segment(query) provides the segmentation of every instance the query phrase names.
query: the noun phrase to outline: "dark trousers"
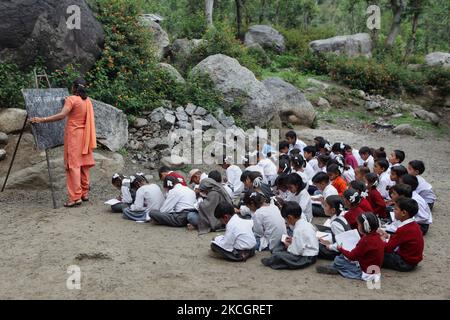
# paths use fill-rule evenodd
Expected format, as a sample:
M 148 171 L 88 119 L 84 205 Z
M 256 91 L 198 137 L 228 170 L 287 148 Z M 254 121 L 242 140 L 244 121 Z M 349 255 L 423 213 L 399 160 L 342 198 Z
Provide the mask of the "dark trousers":
M 179 213 L 162 213 L 159 211 L 155 210 L 150 212 L 150 216 L 152 220 L 154 220 L 157 224 L 169 226 L 174 227 L 183 227 L 187 226 L 188 222 L 187 218 L 188 216 L 188 212 L 186 211 Z
M 428 232 L 429 228 L 429 224 L 419 224 L 420 227 L 423 235 L 425 236 Z
M 318 258 L 322 259 L 329 260 L 333 261 L 336 257 L 340 255 L 340 252 L 329 250 L 323 244 L 319 243 L 319 253 Z
M 411 265 L 405 262 L 401 256 L 395 253 L 385 253 L 384 258 L 383 268 L 385 268 L 394 270 L 402 272 L 408 272 L 414 270 L 416 266 Z
M 239 250 L 235 249 L 231 252 L 225 250 L 216 244 L 215 243 L 211 243 L 211 250 L 219 255 L 226 260 L 232 261 L 235 262 L 244 262 L 249 258 L 254 256 L 255 254 L 255 248 L 254 248 L 250 250 Z

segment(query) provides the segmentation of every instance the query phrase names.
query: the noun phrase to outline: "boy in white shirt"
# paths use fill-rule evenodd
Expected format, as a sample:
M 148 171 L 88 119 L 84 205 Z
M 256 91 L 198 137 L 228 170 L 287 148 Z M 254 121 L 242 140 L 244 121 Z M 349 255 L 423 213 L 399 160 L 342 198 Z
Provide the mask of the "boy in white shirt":
M 236 262 L 244 262 L 249 258 L 255 255 L 256 240 L 252 229 L 253 227 L 253 221 L 240 218 L 235 212 L 234 207 L 227 202 L 221 202 L 215 209 L 214 215 L 222 224 L 226 225 L 226 230 L 224 235 L 221 235 L 214 238 L 211 244 L 211 250 L 217 257 Z
M 272 268 L 273 269 L 302 269 L 315 263 L 319 252 L 319 242 L 316 236 L 316 231 L 313 225 L 304 219 L 301 220 L 302 210 L 299 204 L 295 202 L 286 202 L 280 212 L 291 230 L 293 230 L 293 237 L 283 237 L 282 242 L 274 249 L 271 257 L 262 259 L 261 261 L 264 265 Z
M 182 185 L 176 177 L 167 176 L 164 180 L 163 187 L 168 191 L 167 196 L 163 204 L 159 210 L 154 210 L 150 211 L 150 217 L 153 223 L 175 227 L 183 227 L 187 226 L 188 222 L 187 218 L 189 213 L 197 211 L 195 207 L 197 200 L 196 193 L 188 187 Z
M 244 186 L 241 180 L 242 170 L 236 165 L 230 163 L 231 160 L 224 156 L 223 163 L 221 166 L 225 171 L 226 169 L 226 180 L 227 178 L 226 185 L 232 190 L 233 194 L 233 200 L 237 199 L 240 196 L 244 189 Z
M 298 139 L 297 134 L 293 131 L 288 131 L 285 136 L 286 140 L 289 144 L 289 154 L 292 150 L 296 149 L 300 150 L 301 155 L 303 156 L 303 151 L 304 149 L 307 145 L 302 140 Z
M 370 172 L 374 172 L 374 159 L 371 153 L 372 153 L 371 149 L 368 147 L 363 147 L 359 150 L 359 154 L 362 161 L 362 166 L 367 167 L 369 168 Z
M 417 177 L 418 181 L 418 185 L 416 191 L 425 201 L 428 205 L 431 211 L 433 210 L 434 204 L 437 198 L 433 190 L 431 185 L 421 176 L 425 171 L 425 165 L 422 161 L 418 160 L 414 160 L 408 163 L 407 170 L 409 174 Z
M 261 168 L 263 172 L 263 177 L 265 177 L 267 181 L 267 183 L 271 186 L 273 186 L 278 175 L 278 169 L 274 162 L 269 158 L 261 158 L 259 152 L 257 155 L 257 162 L 258 160 L 257 166 Z
M 334 186 L 330 182 L 329 175 L 323 172 L 318 172 L 313 178 L 313 183 L 322 194 L 313 196 L 312 195 L 312 200 L 316 202 L 312 206 L 312 212 L 314 217 L 326 217 L 324 209 L 324 204 L 325 200 L 330 196 L 334 195 L 338 196 L 338 192 Z M 321 202 L 320 206 L 317 202 Z

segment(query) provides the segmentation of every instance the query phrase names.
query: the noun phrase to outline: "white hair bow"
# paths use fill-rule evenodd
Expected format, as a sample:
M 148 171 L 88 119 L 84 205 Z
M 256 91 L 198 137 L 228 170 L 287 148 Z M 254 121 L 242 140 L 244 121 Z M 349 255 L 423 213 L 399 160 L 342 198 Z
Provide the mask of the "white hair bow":
M 116 179 L 120 177 L 121 176 L 117 173 L 114 173 L 114 176 L 113 174 L 112 179 Z
M 368 196 L 368 192 L 366 191 L 364 191 L 360 193 L 360 196 L 363 198 L 367 198 Z
M 173 182 L 171 180 L 167 180 L 167 183 L 166 183 L 168 187 L 173 187 Z
M 341 203 L 340 202 L 339 207 L 340 212 L 343 212 L 345 210 L 343 204 Z
M 350 195 L 350 199 L 349 199 L 351 203 L 357 202 L 356 201 L 356 200 L 359 194 L 357 192 L 355 193 L 351 196 Z

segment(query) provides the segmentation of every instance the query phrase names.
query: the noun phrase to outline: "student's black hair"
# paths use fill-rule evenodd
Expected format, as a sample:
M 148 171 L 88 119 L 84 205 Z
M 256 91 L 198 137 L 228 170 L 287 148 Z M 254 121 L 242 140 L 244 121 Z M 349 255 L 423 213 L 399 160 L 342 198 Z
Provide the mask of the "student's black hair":
M 294 168 L 304 168 L 306 163 L 306 162 L 301 154 L 297 154 L 299 155 L 292 155 L 291 158 L 291 163 Z
M 166 166 L 163 166 L 159 168 L 158 173 L 160 175 L 163 173 L 170 172 L 171 170 L 170 168 Z
M 284 141 L 280 141 L 279 144 L 279 150 L 281 153 L 282 148 L 283 149 L 289 148 L 289 143 L 287 141 L 283 140 Z
M 370 184 L 374 187 L 376 187 L 377 186 L 379 182 L 379 178 L 377 174 L 375 173 L 369 173 L 365 175 L 365 179 L 367 180 L 368 184 Z
M 370 232 L 376 232 L 379 228 L 380 227 L 378 218 L 375 214 L 370 212 L 367 212 L 362 214 L 357 217 L 357 220 L 362 226 L 364 226 L 365 221 L 365 219 L 368 223 L 370 230 Z M 367 233 L 368 233 L 365 229 L 364 227 L 363 227 L 364 232 Z
M 367 154 L 372 155 L 372 151 L 369 147 L 365 146 L 359 149 L 359 153 L 360 155 L 363 154 Z
M 163 188 L 172 189 L 177 184 L 181 182 L 175 177 L 171 176 L 166 176 L 163 182 Z
M 350 182 L 350 187 L 354 189 L 360 193 L 360 194 L 367 191 L 367 187 L 366 186 L 363 182 L 355 180 Z
M 343 198 L 347 199 L 352 205 L 353 207 L 357 205 L 361 202 L 361 197 L 358 191 L 354 189 L 350 188 L 343 193 Z
M 79 77 L 73 83 L 73 87 L 76 95 L 81 97 L 83 99 L 81 100 L 86 100 L 88 98 L 87 89 L 87 83 L 83 78 Z
M 131 188 L 135 190 L 137 190 L 139 188 L 140 184 L 147 184 L 148 182 L 148 181 L 144 175 L 140 174 L 136 175 L 135 175 L 133 180 L 130 185 Z
M 327 165 L 327 163 L 331 160 L 330 156 L 323 154 L 322 154 L 317 157 L 318 161 L 319 162 L 325 165 Z
M 363 166 L 358 166 L 356 170 L 357 171 L 361 171 L 364 175 L 364 176 L 369 173 L 370 173 L 370 168 Z
M 249 178 L 252 182 L 256 181 L 254 180 L 258 178 L 264 179 L 263 178 L 262 174 L 258 171 L 250 171 L 247 176 L 247 178 Z
M 214 170 L 210 172 L 209 171 L 208 178 L 210 178 L 219 183 L 222 183 L 222 176 L 220 172 L 216 170 Z
M 224 202 L 220 202 L 215 209 L 214 214 L 214 215 L 216 219 L 220 219 L 224 217 L 226 215 L 233 216 L 235 212 L 234 207 L 233 205 L 226 201 L 222 201 Z
M 240 178 L 241 182 L 245 182 L 247 178 L 251 171 L 246 170 L 242 173 Z
M 301 176 L 296 173 L 292 173 L 288 176 L 287 183 L 289 185 L 295 185 L 298 189 L 297 195 L 307 186 L 301 177 Z
M 417 201 L 413 199 L 404 197 L 400 197 L 400 198 L 395 201 L 395 202 L 400 209 L 400 210 L 408 212 L 410 218 L 411 218 L 418 214 L 419 208 Z
M 291 156 L 296 156 L 301 155 L 301 150 L 297 148 L 295 148 L 291 150 L 289 154 Z
M 344 151 L 352 151 L 353 149 L 350 145 L 346 144 L 344 144 Z
M 322 141 L 325 141 L 325 138 L 321 136 L 318 136 L 313 139 L 316 143 L 317 141 L 316 145 L 320 144 Z
M 391 171 L 392 172 L 393 172 L 398 176 L 396 177 L 401 177 L 406 174 L 408 174 L 407 169 L 402 165 L 395 165 L 397 166 L 392 166 Z
M 287 174 L 280 174 L 275 181 L 275 185 L 278 189 L 281 185 L 281 187 L 285 186 L 283 187 L 287 186 L 287 183 L 289 175 Z
M 342 199 L 342 198 L 337 195 L 330 195 L 332 196 L 328 196 L 325 200 L 326 202 L 330 207 L 335 209 L 336 213 L 337 217 L 338 216 L 344 211 L 344 205 Z
M 325 140 L 320 141 L 318 145 L 318 146 L 319 149 L 324 148 L 328 150 L 326 151 L 331 151 L 331 147 L 329 142 L 328 141 L 324 139 Z
M 253 203 L 257 209 L 261 208 L 263 204 L 267 202 L 267 200 L 264 194 L 257 192 L 246 192 L 246 193 L 244 196 L 244 201 L 243 199 L 244 204 L 248 206 L 249 204 Z
M 332 147 L 331 151 L 335 153 L 343 153 L 345 149 L 344 149 L 345 147 L 343 143 L 334 143 L 332 146 Z
M 387 157 L 387 155 L 385 151 L 384 147 L 380 147 L 379 149 L 374 150 L 373 155 L 374 158 L 377 159 L 386 159 Z
M 329 183 L 330 181 L 330 179 L 326 172 L 318 172 L 312 179 L 313 184 L 325 182 Z
M 417 189 L 417 188 L 419 184 L 418 179 L 417 177 L 409 174 L 406 174 L 401 177 L 401 181 L 403 184 L 407 184 L 407 185 L 411 186 L 413 192 L 414 191 Z
M 334 163 L 333 163 L 329 165 L 328 164 L 326 171 L 327 169 L 327 173 L 331 173 L 341 175 L 341 171 L 339 169 L 339 165 Z
M 425 165 L 423 161 L 419 160 L 412 160 L 414 161 L 410 161 L 409 164 L 413 169 L 419 172 L 419 175 L 422 175 L 425 171 Z
M 117 174 L 117 173 L 112 176 L 112 181 L 111 179 L 112 184 L 118 183 L 118 182 L 122 183 L 122 182 L 125 177 L 125 176 L 121 174 Z
M 282 174 L 290 174 L 291 172 L 291 165 L 289 160 L 285 158 L 283 158 L 279 160 L 279 167 L 281 171 Z
M 389 193 L 391 196 L 392 191 L 394 191 L 400 196 L 411 198 L 412 196 L 412 187 L 406 184 L 396 184 L 389 189 Z
M 288 216 L 292 216 L 298 219 L 300 219 L 302 214 L 302 210 L 298 202 L 289 201 L 287 203 L 286 201 L 282 207 L 281 212 L 282 217 L 286 219 Z
M 389 163 L 387 159 L 386 158 L 376 159 L 376 164 L 377 164 L 386 171 L 389 169 Z
M 305 154 L 306 153 L 313 153 L 311 154 L 315 155 L 317 151 L 317 148 L 314 146 L 306 146 L 306 148 L 305 146 L 303 150 Z
M 399 161 L 399 163 L 402 163 L 405 159 L 406 156 L 404 151 L 400 150 L 395 150 L 393 151 L 396 157 Z
M 288 131 L 285 136 L 287 138 L 293 139 L 297 139 L 297 135 L 295 131 Z

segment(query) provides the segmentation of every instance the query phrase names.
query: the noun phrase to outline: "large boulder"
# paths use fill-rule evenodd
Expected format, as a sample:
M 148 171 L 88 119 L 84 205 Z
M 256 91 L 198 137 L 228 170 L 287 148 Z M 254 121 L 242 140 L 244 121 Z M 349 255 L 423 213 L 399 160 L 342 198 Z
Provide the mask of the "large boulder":
M 313 52 L 326 53 L 333 53 L 341 55 L 346 55 L 350 57 L 363 56 L 370 58 L 372 55 L 372 41 L 370 35 L 366 33 L 360 33 L 352 35 L 339 36 L 327 39 L 318 40 L 314 41 L 309 44 L 310 48 Z
M 168 33 L 156 22 L 149 17 L 144 15 L 141 19 L 142 24 L 148 28 L 153 35 L 153 43 L 156 57 L 160 60 L 166 55 L 169 49 L 170 41 Z
M 185 83 L 185 79 L 183 77 L 178 71 L 176 68 L 169 64 L 165 63 L 160 63 L 158 64 L 158 68 L 159 68 L 171 76 L 177 82 L 181 84 L 183 84 Z
M 105 146 L 112 151 L 118 151 L 128 143 L 128 121 L 126 115 L 120 110 L 112 106 L 102 102 L 92 99 L 94 105 L 95 115 L 95 121 L 97 137 L 98 142 Z
M 262 126 L 270 124 L 274 127 L 279 125 L 279 119 L 272 95 L 269 92 L 262 82 L 258 81 L 253 73 L 245 67 L 241 66 L 237 60 L 221 54 L 208 57 L 191 70 L 191 77 L 205 75 L 209 77 L 217 90 L 223 94 L 225 102 L 231 106 L 239 103 L 242 107 L 240 112 L 244 121 L 250 124 Z
M 266 25 L 255 25 L 251 26 L 245 36 L 245 44 L 247 47 L 251 47 L 258 43 L 262 48 L 274 50 L 280 53 L 284 52 L 286 50 L 285 41 L 284 37 L 276 30 L 270 26 Z
M 26 111 L 22 109 L 12 108 L 8 108 L 6 109 L 0 110 L 0 132 L 3 132 L 7 134 L 20 131 L 23 127 L 25 119 L 27 115 Z
M 276 102 L 281 120 L 285 123 L 303 125 L 311 127 L 317 115 L 317 113 L 312 105 L 306 98 L 302 92 L 301 92 L 294 86 L 277 77 L 269 78 L 262 82 L 271 94 Z
M 2 132 L 0 132 L 0 146 L 2 146 L 7 145 L 9 140 L 8 135 Z
M 23 66 L 33 65 L 37 57 L 42 58 L 46 66 L 52 70 L 64 67 L 69 64 L 79 64 L 81 72 L 86 72 L 92 67 L 102 51 L 104 36 L 102 25 L 97 21 L 85 0 L 75 1 L 80 10 L 80 29 L 69 29 L 67 24 L 71 25 L 73 13 L 67 14 L 68 8 L 75 4 L 73 0 L 47 0 L 43 1 L 27 0 L 0 1 L 0 62 L 13 62 Z
M 193 50 L 199 47 L 200 45 L 204 44 L 206 40 L 200 39 L 193 39 L 189 40 L 189 39 L 184 38 L 182 39 L 176 39 L 170 47 L 170 54 L 171 58 L 174 63 L 181 63 L 189 59 L 191 55 Z
M 426 64 L 429 66 L 441 66 L 445 68 L 450 68 L 450 53 L 444 52 L 435 52 L 428 54 L 425 58 Z

